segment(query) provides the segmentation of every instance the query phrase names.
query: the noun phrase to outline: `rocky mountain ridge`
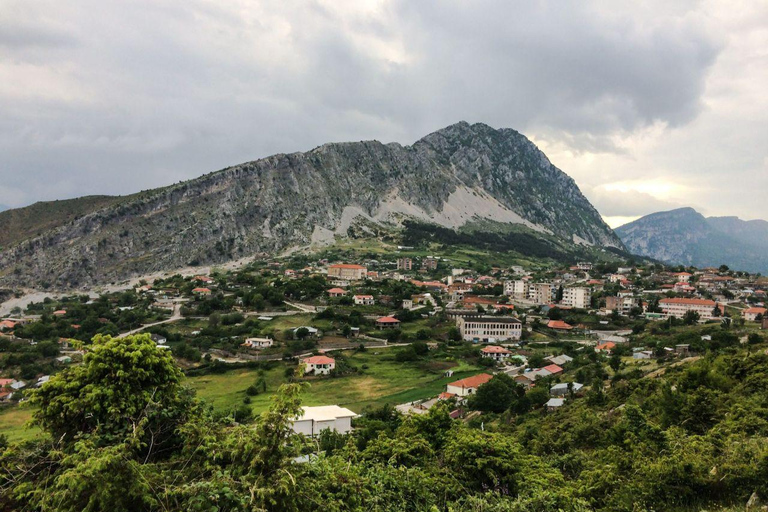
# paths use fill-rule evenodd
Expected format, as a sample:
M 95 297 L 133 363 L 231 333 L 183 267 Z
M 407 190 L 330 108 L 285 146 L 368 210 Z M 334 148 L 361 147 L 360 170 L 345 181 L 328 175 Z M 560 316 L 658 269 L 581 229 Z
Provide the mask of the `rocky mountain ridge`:
M 736 217 L 705 217 L 692 208 L 681 208 L 675 210 L 651 214 L 620 227 L 615 230 L 631 253 L 649 257 L 668 263 L 690 265 L 701 267 L 719 266 L 725 264 L 734 269 L 755 272 L 768 273 L 768 222 L 761 220 L 744 221 Z
M 569 177 L 554 166 L 532 142 L 514 130 L 461 122 L 430 134 L 410 146 L 374 141 L 326 144 L 305 153 L 279 154 L 222 170 L 185 182 L 112 200 L 105 205 L 79 211 L 75 217 L 52 227 L 44 222 L 43 232 L 15 240 L 11 236 L 0 256 L 0 281 L 7 285 L 46 286 L 69 288 L 119 279 L 134 275 L 190 265 L 220 263 L 261 253 L 274 253 L 294 247 L 331 243 L 335 236 L 344 236 L 352 221 L 361 217 L 374 222 L 392 224 L 411 218 L 455 228 L 479 218 L 520 225 L 577 243 L 622 248 L 621 242 Z M 14 211 L 0 213 L 0 228 L 5 217 Z

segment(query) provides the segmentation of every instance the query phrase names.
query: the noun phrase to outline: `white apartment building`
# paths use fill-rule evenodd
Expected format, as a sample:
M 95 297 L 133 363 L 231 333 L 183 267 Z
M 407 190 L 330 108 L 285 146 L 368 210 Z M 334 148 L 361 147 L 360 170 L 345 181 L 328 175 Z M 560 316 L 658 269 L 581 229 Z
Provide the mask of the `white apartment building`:
M 526 280 L 508 280 L 504 282 L 504 294 L 512 297 L 519 300 L 526 299 L 528 298 L 528 286 L 529 282 Z
M 528 290 L 528 299 L 537 304 L 550 304 L 553 300 L 555 290 L 555 286 L 551 283 L 530 283 Z
M 580 309 L 588 309 L 591 305 L 591 289 L 584 287 L 568 287 L 563 290 L 563 298 L 561 302 L 564 305 Z
M 358 415 L 351 410 L 335 405 L 328 406 L 302 407 L 302 414 L 293 421 L 293 431 L 297 434 L 302 434 L 308 436 L 315 436 L 320 434 L 324 430 L 330 430 L 344 434 L 348 433 L 352 430 L 351 419 Z
M 667 298 L 659 301 L 659 305 L 664 315 L 679 318 L 683 318 L 688 311 L 694 311 L 698 313 L 701 321 L 711 320 L 715 317 L 713 313 L 716 306 L 722 310 L 722 306 L 712 300 L 702 299 L 676 298 Z

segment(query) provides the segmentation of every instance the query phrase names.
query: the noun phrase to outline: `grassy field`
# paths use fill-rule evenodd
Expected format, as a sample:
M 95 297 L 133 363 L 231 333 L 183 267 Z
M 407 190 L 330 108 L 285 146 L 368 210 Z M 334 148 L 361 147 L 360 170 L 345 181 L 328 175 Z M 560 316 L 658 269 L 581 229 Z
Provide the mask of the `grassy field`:
M 303 396 L 303 404 L 308 405 L 321 405 L 336 404 L 359 412 L 368 405 L 397 404 L 434 396 L 443 391 L 446 383 L 477 373 L 480 369 L 466 364 L 449 361 L 442 361 L 427 363 L 399 363 L 394 360 L 394 351 L 390 349 L 376 353 L 372 351 L 358 353 L 347 351 L 348 364 L 358 367 L 360 373 L 336 378 L 324 378 L 308 379 L 309 385 Z M 239 406 L 245 395 L 245 389 L 257 380 L 258 375 L 256 370 L 237 370 L 222 374 L 188 378 L 188 383 L 197 390 L 199 396 L 212 405 L 217 410 L 225 410 Z M 266 373 L 268 392 L 252 397 L 251 408 L 257 413 L 266 409 L 270 402 L 270 396 L 281 384 L 286 382 L 285 366 L 282 364 Z M 454 377 L 446 378 L 442 372 L 449 368 L 454 369 Z
M 40 431 L 37 427 L 27 429 L 26 424 L 32 418 L 33 408 L 23 406 L 16 406 L 0 409 L 0 434 L 7 436 L 9 442 L 14 443 L 20 442 L 34 438 Z

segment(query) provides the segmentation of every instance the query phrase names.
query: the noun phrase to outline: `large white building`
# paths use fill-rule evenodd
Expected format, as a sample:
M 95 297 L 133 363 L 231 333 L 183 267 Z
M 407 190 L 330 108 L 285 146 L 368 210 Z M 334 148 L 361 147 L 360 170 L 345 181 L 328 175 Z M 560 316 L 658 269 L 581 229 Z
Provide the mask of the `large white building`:
M 328 276 L 332 278 L 355 281 L 361 280 L 365 278 L 367 274 L 367 267 L 354 264 L 335 264 L 328 267 Z
M 514 317 L 490 316 L 470 316 L 462 316 L 457 319 L 457 325 L 464 340 L 474 342 L 492 343 L 510 340 L 520 340 L 522 336 L 522 324 L 520 320 Z
M 298 434 L 302 434 L 308 436 L 315 436 L 320 434 L 324 430 L 330 430 L 344 434 L 349 433 L 352 429 L 351 420 L 358 415 L 351 410 L 335 405 L 328 406 L 302 407 L 302 414 L 293 421 L 293 431 Z
M 588 309 L 591 304 L 591 289 L 584 287 L 568 287 L 563 290 L 563 297 L 561 303 L 564 305 L 580 309 Z
M 659 301 L 659 305 L 664 315 L 679 318 L 683 318 L 688 311 L 694 311 L 698 313 L 701 321 L 711 320 L 715 318 L 714 311 L 716 307 L 722 312 L 722 307 L 716 302 L 712 300 L 702 299 L 678 298 L 666 298 Z
M 554 297 L 555 287 L 552 283 L 530 283 L 528 289 L 528 299 L 536 304 L 544 305 L 552 302 Z
M 508 280 L 504 282 L 504 294 L 512 297 L 519 300 L 528 299 L 528 280 L 520 280 Z

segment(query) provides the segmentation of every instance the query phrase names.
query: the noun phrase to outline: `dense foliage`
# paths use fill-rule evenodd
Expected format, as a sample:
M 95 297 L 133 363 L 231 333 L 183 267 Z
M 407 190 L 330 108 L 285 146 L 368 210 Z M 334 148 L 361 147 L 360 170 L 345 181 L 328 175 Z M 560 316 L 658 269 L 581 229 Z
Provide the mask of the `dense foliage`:
M 481 511 L 694 510 L 719 504 L 742 503 L 754 492 L 768 497 L 768 354 L 726 346 L 698 360 L 670 367 L 657 379 L 629 374 L 613 379 L 610 386 L 595 385 L 585 399 L 573 400 L 554 414 L 521 406 L 519 388 L 510 378 L 496 377 L 483 387 L 471 404 L 487 413 L 466 422 L 451 420 L 446 404 L 434 406 L 428 414 L 403 417 L 389 407 L 371 410 L 358 420 L 352 436 L 328 433 L 313 440 L 291 435 L 291 419 L 299 412 L 301 385 L 287 384 L 276 394 L 272 407 L 249 426 L 238 425 L 233 417 L 216 419 L 182 386 L 181 375 L 171 356 L 144 336 L 95 339 L 81 366 L 70 368 L 53 377 L 33 398 L 39 407 L 35 420 L 50 436 L 5 449 L 0 456 L 0 510 L 110 511 L 175 510 Z

